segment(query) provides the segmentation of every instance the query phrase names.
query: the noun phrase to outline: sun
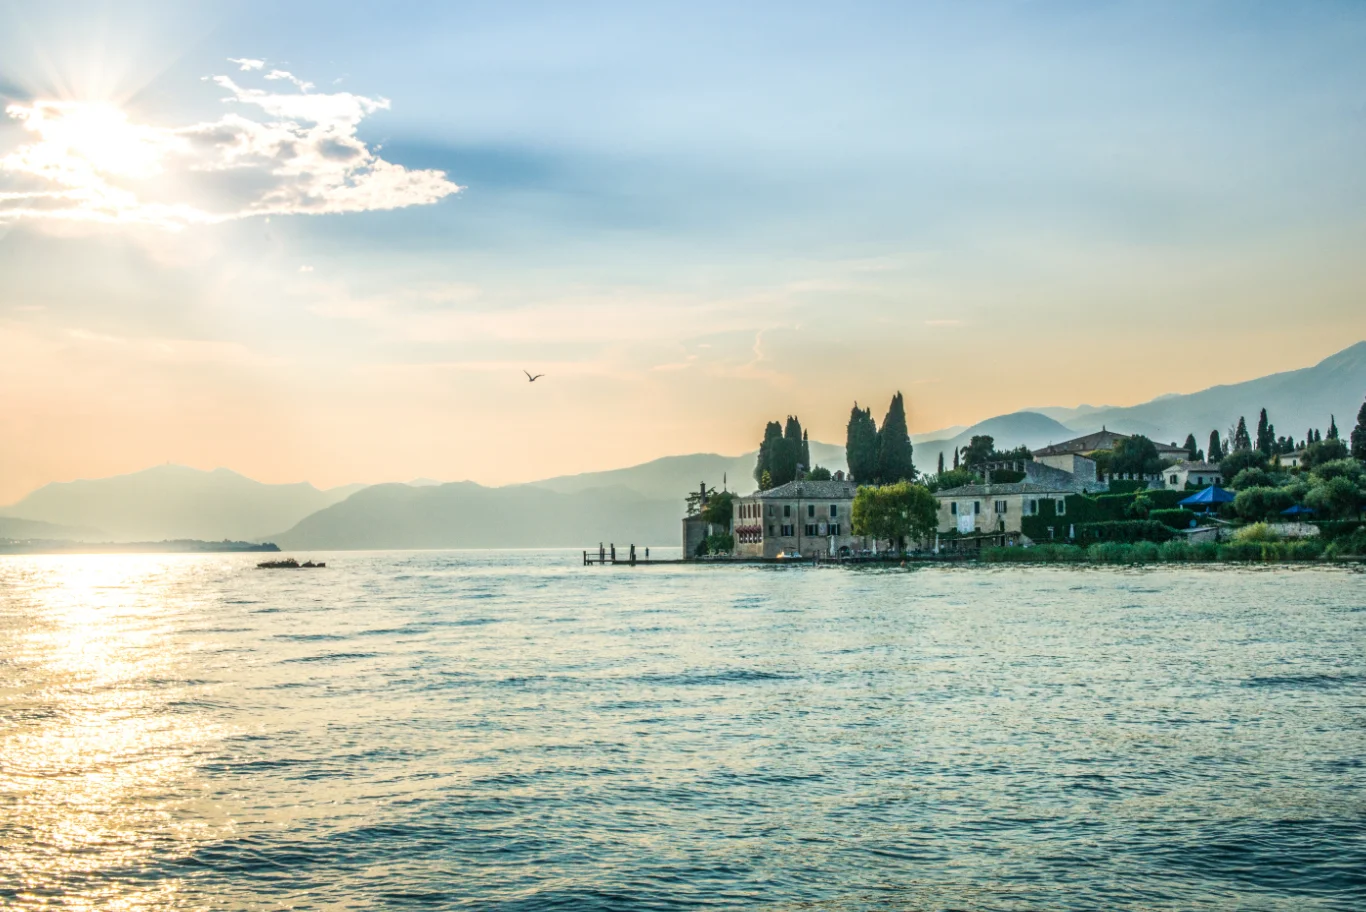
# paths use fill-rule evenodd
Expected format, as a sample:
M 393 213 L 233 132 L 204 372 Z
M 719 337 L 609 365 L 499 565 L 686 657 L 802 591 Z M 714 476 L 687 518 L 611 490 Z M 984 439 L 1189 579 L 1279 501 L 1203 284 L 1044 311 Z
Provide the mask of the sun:
M 22 122 L 28 131 L 37 134 L 39 141 L 22 150 L 30 157 L 29 169 L 42 172 L 62 171 L 71 178 L 73 169 L 88 170 L 97 174 L 129 178 L 150 178 L 161 172 L 165 156 L 184 146 L 184 140 L 162 129 L 130 123 L 126 113 L 109 103 L 69 101 L 39 101 L 30 105 L 10 104 L 6 113 Z

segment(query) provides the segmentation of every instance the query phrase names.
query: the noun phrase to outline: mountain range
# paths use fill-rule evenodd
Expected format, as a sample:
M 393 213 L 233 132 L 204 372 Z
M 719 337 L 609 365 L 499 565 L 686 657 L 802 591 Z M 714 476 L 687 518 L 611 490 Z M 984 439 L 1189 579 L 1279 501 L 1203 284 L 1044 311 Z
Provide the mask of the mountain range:
M 601 541 L 671 544 L 677 541 L 684 496 L 702 483 L 743 493 L 754 490 L 755 452 L 736 456 L 702 453 L 664 457 L 636 466 L 492 488 L 469 482 L 443 484 L 426 478 L 404 484 L 350 485 L 321 491 L 310 484 L 264 484 L 223 468 L 208 472 L 170 464 L 123 476 L 49 484 L 0 512 L 0 538 L 59 538 L 81 541 L 141 541 L 184 538 L 270 540 L 295 549 L 589 546 Z M 952 452 L 978 434 L 990 434 L 1003 449 L 1021 444 L 1036 448 L 1106 427 L 1124 433 L 1141 433 L 1161 442 L 1181 442 L 1191 432 L 1203 448 L 1212 429 L 1223 435 L 1243 415 L 1254 426 L 1259 409 L 1266 407 L 1280 434 L 1302 438 L 1309 427 L 1326 428 L 1332 414 L 1345 435 L 1352 428 L 1366 388 L 1366 342 L 1358 343 L 1308 368 L 1185 394 L 1166 395 L 1137 406 L 1044 407 L 994 417 L 976 424 L 913 436 L 917 466 L 932 473 L 940 453 L 951 464 Z M 846 468 L 843 447 L 811 441 L 812 462 L 834 470 Z

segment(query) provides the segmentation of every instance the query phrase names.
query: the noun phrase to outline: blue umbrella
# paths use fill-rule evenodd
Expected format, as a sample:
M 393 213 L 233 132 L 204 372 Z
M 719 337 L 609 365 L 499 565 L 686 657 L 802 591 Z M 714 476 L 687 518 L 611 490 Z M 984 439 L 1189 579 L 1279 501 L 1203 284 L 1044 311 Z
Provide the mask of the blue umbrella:
M 1212 485 L 1180 501 L 1179 506 L 1208 506 L 1226 503 L 1231 503 L 1236 499 L 1234 494 L 1215 485 Z
M 1315 509 L 1296 504 L 1285 510 L 1281 511 L 1281 515 L 1293 516 L 1306 515 L 1311 515 L 1315 513 Z

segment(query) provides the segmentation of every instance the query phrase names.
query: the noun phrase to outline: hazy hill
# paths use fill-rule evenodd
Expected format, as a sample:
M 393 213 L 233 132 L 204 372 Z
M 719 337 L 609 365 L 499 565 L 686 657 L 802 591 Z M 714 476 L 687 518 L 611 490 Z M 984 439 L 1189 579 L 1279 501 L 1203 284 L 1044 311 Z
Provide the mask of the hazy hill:
M 98 541 L 107 537 L 100 530 L 96 529 L 59 525 L 46 522 L 0 516 L 0 539 L 25 540 L 35 539 L 51 541 L 59 540 L 68 541 Z
M 0 516 L 97 530 L 102 541 L 153 541 L 165 539 L 256 540 L 270 531 L 288 528 L 306 516 L 339 501 L 363 486 L 350 486 L 322 491 L 309 484 L 263 484 L 226 469 L 204 471 L 181 466 L 164 465 L 127 475 L 46 485 L 0 512 Z
M 488 488 L 468 481 L 437 486 L 413 487 L 401 484 L 374 485 L 305 519 L 287 531 L 270 537 L 284 549 L 405 549 L 519 547 L 595 547 L 600 542 L 615 542 L 620 549 L 629 544 L 676 546 L 680 538 L 680 521 L 684 511 L 683 492 L 668 500 L 652 500 L 621 486 L 573 493 L 562 493 L 530 485 Z
M 986 435 L 993 437 L 997 448 L 1010 449 L 1022 444 L 1034 449 L 1077 436 L 1068 427 L 1053 419 L 1036 412 L 1017 412 L 988 419 L 946 439 L 923 441 L 914 445 L 914 457 L 917 469 L 926 473 L 936 472 L 938 456 L 943 453 L 946 467 L 951 467 L 954 449 L 967 446 L 973 436 Z
M 753 473 L 758 450 L 738 456 L 726 456 L 704 453 L 665 457 L 638 465 L 619 469 L 562 476 L 531 482 L 531 486 L 563 493 L 576 493 L 598 488 L 618 486 L 640 494 L 648 499 L 679 500 L 704 482 L 721 490 L 724 476 L 728 490 L 748 494 L 756 489 Z M 811 440 L 810 446 L 813 463 L 832 470 L 847 470 L 843 447 Z
M 1366 340 L 1327 358 L 1316 365 L 1235 384 L 1216 386 L 1193 394 L 1164 396 L 1141 405 L 1098 409 L 1068 424 L 1079 431 L 1092 431 L 1103 426 L 1126 433 L 1142 433 L 1161 442 L 1183 442 L 1187 433 L 1194 433 L 1202 449 L 1206 445 L 1210 431 L 1217 429 L 1222 437 L 1241 415 L 1247 418 L 1249 429 L 1254 428 L 1259 410 L 1265 406 L 1278 434 L 1302 439 L 1310 425 L 1323 431 L 1328 426 L 1330 415 L 1334 415 L 1344 436 L 1350 433 L 1366 392 Z

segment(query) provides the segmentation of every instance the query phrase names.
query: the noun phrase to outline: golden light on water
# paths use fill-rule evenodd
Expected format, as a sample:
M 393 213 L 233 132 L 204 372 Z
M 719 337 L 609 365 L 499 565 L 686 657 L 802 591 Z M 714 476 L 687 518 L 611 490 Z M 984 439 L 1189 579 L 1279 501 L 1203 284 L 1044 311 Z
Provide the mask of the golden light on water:
M 181 705 L 188 683 L 186 644 L 173 642 L 170 616 L 185 609 L 179 587 L 196 565 L 183 558 L 152 556 L 62 556 L 6 559 L 0 569 L 0 691 L 0 795 L 4 795 L 5 847 L 0 857 L 0 878 L 17 886 L 23 906 L 132 910 L 165 904 L 175 881 L 139 878 L 139 868 L 154 854 L 162 858 L 189 850 L 191 834 L 207 826 L 200 808 L 193 815 L 180 813 L 195 795 L 189 757 L 218 734 L 202 715 Z

